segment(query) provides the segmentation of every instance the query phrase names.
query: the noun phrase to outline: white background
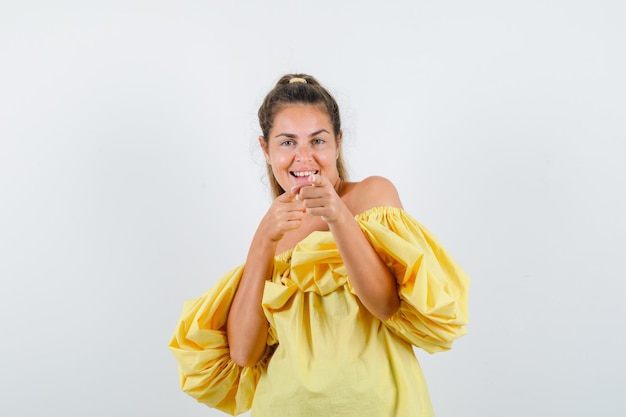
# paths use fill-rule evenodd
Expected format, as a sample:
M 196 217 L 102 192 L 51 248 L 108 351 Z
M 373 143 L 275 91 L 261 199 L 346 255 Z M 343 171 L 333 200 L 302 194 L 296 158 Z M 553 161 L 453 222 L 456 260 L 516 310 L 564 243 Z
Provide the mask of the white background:
M 432 355 L 419 351 L 438 417 L 487 416 L 623 416 L 626 412 L 624 272 L 626 180 L 626 6 L 622 0 L 568 1 L 262 1 L 0 1 L 0 416 L 221 416 L 179 391 L 176 363 L 167 346 L 185 299 L 196 297 L 245 258 L 250 237 L 270 200 L 261 155 L 256 148 L 258 105 L 281 74 L 297 71 L 313 74 L 333 92 L 343 110 L 346 155 L 352 180 L 380 174 L 395 182 L 406 209 L 434 232 L 472 278 L 469 333 L 450 352 Z

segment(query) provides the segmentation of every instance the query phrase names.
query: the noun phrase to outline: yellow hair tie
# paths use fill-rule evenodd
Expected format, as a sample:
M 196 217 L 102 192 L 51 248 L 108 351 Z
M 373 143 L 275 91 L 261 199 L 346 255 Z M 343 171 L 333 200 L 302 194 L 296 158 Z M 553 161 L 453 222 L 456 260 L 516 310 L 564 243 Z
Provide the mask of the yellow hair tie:
M 289 84 L 296 83 L 303 83 L 307 84 L 307 83 L 306 79 L 297 77 L 296 77 L 289 79 Z

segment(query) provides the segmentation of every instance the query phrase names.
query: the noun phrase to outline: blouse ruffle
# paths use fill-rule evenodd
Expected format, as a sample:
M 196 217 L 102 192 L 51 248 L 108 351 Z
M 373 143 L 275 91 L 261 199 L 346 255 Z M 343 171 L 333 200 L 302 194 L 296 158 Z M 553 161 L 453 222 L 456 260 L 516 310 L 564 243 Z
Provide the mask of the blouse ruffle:
M 468 299 L 469 279 L 465 273 L 429 231 L 401 209 L 387 208 L 377 208 L 366 212 L 356 219 L 372 245 L 391 270 L 396 279 L 401 302 L 399 310 L 390 318 L 383 322 L 390 330 L 408 342 L 428 352 L 433 353 L 450 349 L 454 340 L 465 334 L 468 321 Z
M 355 293 L 331 233 L 318 231 L 312 233 L 292 249 L 276 256 L 272 278 L 266 283 L 263 298 L 263 307 L 270 326 L 266 354 L 254 367 L 241 368 L 230 359 L 226 330 L 227 315 L 245 265 L 239 266 L 222 277 L 215 286 L 200 297 L 185 303 L 181 317 L 169 346 L 178 361 L 182 389 L 200 402 L 233 415 L 241 414 L 251 407 L 257 384 L 273 351 L 272 346 L 280 342 L 276 336 L 273 313 L 287 308 L 297 292 L 312 292 L 324 296 L 344 286 L 353 294 Z M 358 215 L 356 219 L 365 235 L 396 277 L 401 302 L 399 310 L 383 324 L 389 331 L 409 343 L 431 353 L 450 349 L 453 340 L 466 333 L 469 279 L 432 234 L 402 209 L 389 207 L 376 207 Z

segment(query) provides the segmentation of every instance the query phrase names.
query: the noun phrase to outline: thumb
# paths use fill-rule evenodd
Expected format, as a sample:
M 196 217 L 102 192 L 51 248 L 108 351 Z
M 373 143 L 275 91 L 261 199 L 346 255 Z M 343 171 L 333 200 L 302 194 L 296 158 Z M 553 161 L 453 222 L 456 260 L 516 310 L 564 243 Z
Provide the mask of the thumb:
M 287 191 L 282 194 L 278 196 L 277 201 L 285 203 L 293 201 L 295 198 L 295 194 L 289 191 Z

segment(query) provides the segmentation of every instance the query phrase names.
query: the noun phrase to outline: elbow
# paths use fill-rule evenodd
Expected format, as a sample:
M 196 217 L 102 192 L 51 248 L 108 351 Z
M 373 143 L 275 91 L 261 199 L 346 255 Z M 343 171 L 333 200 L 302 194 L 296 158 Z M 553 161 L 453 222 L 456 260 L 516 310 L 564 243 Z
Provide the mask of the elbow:
M 376 318 L 382 321 L 386 321 L 395 315 L 398 311 L 400 307 L 400 301 L 397 297 L 388 302 L 383 305 L 378 307 L 375 312 L 371 312 Z
M 362 304 L 369 312 L 374 317 L 382 321 L 388 320 L 397 313 L 400 307 L 400 298 L 394 287 L 392 290 L 388 291 L 385 296 L 379 296 L 380 292 L 368 297 L 359 297 Z
M 233 354 L 232 350 L 230 356 L 232 361 L 240 367 L 248 367 L 253 366 L 256 362 L 252 360 L 251 356 Z
M 234 363 L 240 367 L 244 368 L 245 367 L 250 367 L 256 364 L 258 362 L 245 357 L 238 357 L 231 355 L 231 359 Z
M 227 328 L 227 340 L 230 358 L 234 363 L 241 367 L 250 367 L 256 365 L 262 359 L 266 352 L 267 344 L 267 329 L 261 329 L 251 335 L 249 329 L 235 327 L 233 328 Z
M 384 321 L 388 320 L 389 319 L 394 316 L 399 309 L 399 305 L 398 307 L 390 309 L 387 309 L 379 312 L 375 315 L 379 320 Z
M 236 364 L 241 367 L 250 367 L 256 365 L 262 357 L 263 352 L 259 353 L 248 351 L 243 351 L 240 349 L 234 349 L 230 346 L 230 357 L 232 361 Z

